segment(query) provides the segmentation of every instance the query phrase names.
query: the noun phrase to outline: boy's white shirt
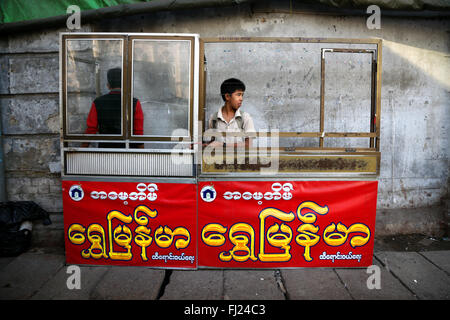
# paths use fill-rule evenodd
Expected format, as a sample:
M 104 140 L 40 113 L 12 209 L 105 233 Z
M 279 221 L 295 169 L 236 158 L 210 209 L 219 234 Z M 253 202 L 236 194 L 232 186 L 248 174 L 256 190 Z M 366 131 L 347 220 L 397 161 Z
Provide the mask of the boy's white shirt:
M 240 109 L 237 110 L 233 118 L 228 122 L 224 119 L 222 112 L 222 107 L 220 107 L 217 113 L 217 117 L 218 119 L 215 130 L 219 132 L 242 132 L 235 118 L 241 116 L 243 123 L 243 130 L 245 133 L 250 132 L 255 132 L 254 124 L 251 116 L 246 112 L 241 112 Z M 221 143 L 240 143 L 245 141 L 243 137 L 226 137 L 218 136 L 215 140 Z M 212 124 L 215 113 L 211 115 L 209 120 L 208 127 L 213 130 Z

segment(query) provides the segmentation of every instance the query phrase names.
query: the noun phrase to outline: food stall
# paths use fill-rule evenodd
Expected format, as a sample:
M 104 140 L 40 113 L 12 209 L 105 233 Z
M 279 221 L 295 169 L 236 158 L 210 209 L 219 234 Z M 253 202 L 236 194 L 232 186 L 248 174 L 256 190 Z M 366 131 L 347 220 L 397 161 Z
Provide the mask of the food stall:
M 366 267 L 372 264 L 380 155 L 381 39 L 267 38 L 201 38 L 196 34 L 62 33 L 60 59 L 61 150 L 66 263 L 100 265 L 130 265 L 160 268 L 285 268 L 308 267 Z M 246 137 L 252 141 L 249 147 L 211 146 L 211 138 L 226 135 L 208 127 L 208 120 L 222 104 L 219 87 L 222 81 L 230 77 L 238 78 L 246 84 L 245 97 L 241 108 L 251 115 L 255 124 L 256 132 L 235 132 L 230 137 Z M 92 132 L 87 129 L 97 97 L 113 94 L 120 95 L 119 127 L 114 133 Z M 110 90 L 108 72 L 112 68 L 121 69 L 121 86 Z M 102 109 L 97 105 L 97 116 L 101 119 Z

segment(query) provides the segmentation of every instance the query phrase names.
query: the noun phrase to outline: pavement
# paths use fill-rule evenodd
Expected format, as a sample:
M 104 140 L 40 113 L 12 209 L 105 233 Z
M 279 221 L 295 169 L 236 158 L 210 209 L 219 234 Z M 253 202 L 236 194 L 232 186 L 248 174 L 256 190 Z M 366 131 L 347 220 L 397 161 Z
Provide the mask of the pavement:
M 368 268 L 310 268 L 288 269 L 200 269 L 195 271 L 154 269 L 144 267 L 80 266 L 75 272 L 72 266 L 65 264 L 64 249 L 33 248 L 16 257 L 0 257 L 0 300 L 170 300 L 187 301 L 252 300 L 256 301 L 293 300 L 450 300 L 450 242 L 421 236 L 412 243 L 405 242 L 401 244 L 393 237 L 375 243 L 373 264 L 378 267 Z

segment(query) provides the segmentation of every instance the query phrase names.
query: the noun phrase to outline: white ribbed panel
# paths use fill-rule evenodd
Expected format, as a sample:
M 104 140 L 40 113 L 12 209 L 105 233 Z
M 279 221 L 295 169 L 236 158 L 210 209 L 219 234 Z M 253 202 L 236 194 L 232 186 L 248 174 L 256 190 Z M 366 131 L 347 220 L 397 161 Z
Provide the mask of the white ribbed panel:
M 65 153 L 66 157 L 66 174 L 84 175 L 82 174 L 97 175 L 130 176 L 193 176 L 193 154 L 188 154 L 177 156 L 177 161 L 173 161 L 171 154 L 160 153 L 156 154 L 146 153 L 98 153 L 94 152 L 78 153 Z

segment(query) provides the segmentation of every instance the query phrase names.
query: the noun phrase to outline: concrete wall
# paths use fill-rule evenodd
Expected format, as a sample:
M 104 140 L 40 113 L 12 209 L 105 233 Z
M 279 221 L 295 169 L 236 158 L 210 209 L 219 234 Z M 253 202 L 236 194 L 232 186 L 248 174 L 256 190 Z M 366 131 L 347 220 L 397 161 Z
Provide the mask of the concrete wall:
M 59 118 L 58 75 L 59 71 L 58 54 L 59 47 L 55 30 L 42 31 L 31 34 L 22 34 L 2 39 L 0 43 L 0 54 L 1 72 L 0 103 L 1 109 L 6 177 L 7 199 L 11 201 L 28 200 L 34 201 L 50 211 L 57 212 L 62 210 L 60 185 L 59 142 Z
M 231 8 L 201 9 L 147 14 L 106 20 L 82 26 L 84 31 L 199 33 L 201 37 L 237 36 L 365 38 L 376 37 L 383 39 L 381 122 L 381 148 L 382 156 L 379 183 L 378 208 L 383 213 L 378 216 L 381 233 L 423 232 L 436 233 L 442 225 L 443 210 L 427 210 L 408 216 L 405 210 L 390 210 L 441 206 L 448 197 L 449 166 L 450 86 L 449 40 L 448 35 L 449 21 L 438 19 L 381 17 L 381 30 L 369 30 L 366 26 L 366 17 L 347 17 L 322 15 L 252 12 L 247 5 Z M 0 40 L 0 102 L 2 117 L 8 200 L 33 200 L 51 212 L 61 212 L 59 131 L 58 80 L 58 33 L 66 29 L 53 29 L 9 35 L 7 39 Z M 257 82 L 256 70 L 247 70 L 247 83 Z M 358 89 L 350 85 L 345 91 L 351 92 Z M 413 216 L 408 228 L 401 228 Z M 396 226 L 388 225 L 390 221 L 396 221 Z

